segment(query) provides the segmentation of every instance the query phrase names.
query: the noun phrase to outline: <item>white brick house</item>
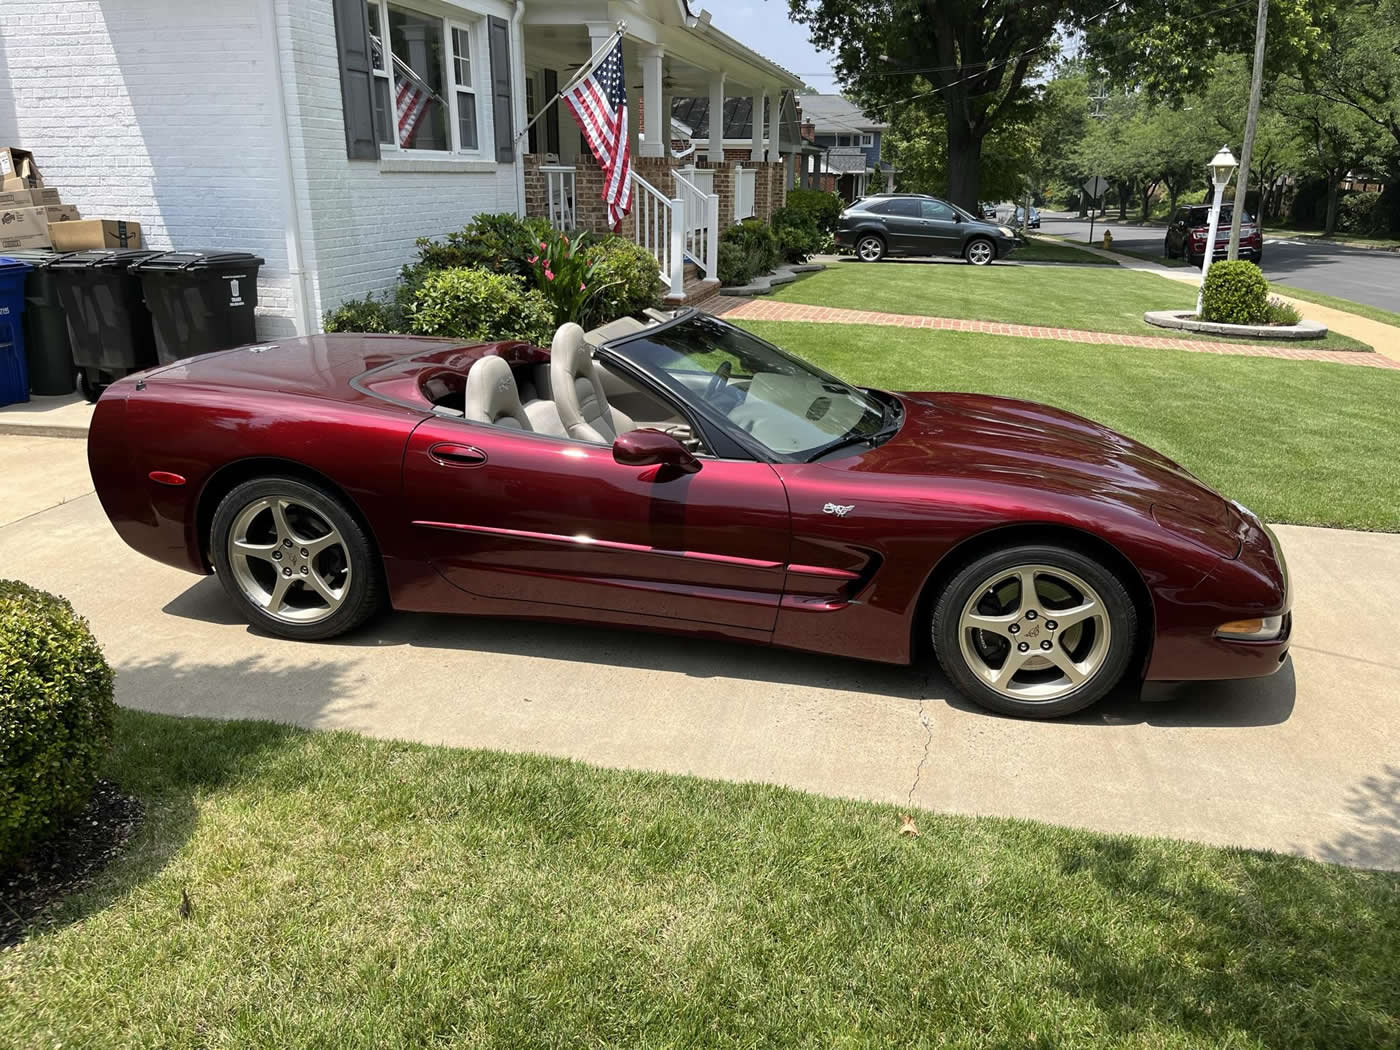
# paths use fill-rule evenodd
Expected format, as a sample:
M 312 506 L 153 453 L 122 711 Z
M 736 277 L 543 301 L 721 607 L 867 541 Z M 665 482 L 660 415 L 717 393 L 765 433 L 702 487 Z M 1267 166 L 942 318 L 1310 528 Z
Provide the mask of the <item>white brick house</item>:
M 486 211 L 526 212 L 527 140 L 514 138 L 544 90 L 566 80 L 607 26 L 627 20 L 626 53 L 633 112 L 666 112 L 672 67 L 722 93 L 775 97 L 798 83 L 791 75 L 719 32 L 675 0 L 247 0 L 30 0 L 0 4 L 0 143 L 32 150 L 47 181 L 86 216 L 134 219 L 141 222 L 148 247 L 239 249 L 267 259 L 260 282 L 259 337 L 267 338 L 318 330 L 322 312 L 348 299 L 388 288 L 420 236 L 442 235 Z M 402 148 L 391 125 L 394 85 L 377 42 L 387 36 L 392 53 L 420 68 L 439 96 L 410 147 Z M 579 152 L 576 131 L 565 114 L 534 142 L 536 168 L 551 144 L 568 160 Z M 763 164 L 777 144 L 756 131 L 753 159 Z M 670 142 L 639 143 L 638 155 L 666 158 Z

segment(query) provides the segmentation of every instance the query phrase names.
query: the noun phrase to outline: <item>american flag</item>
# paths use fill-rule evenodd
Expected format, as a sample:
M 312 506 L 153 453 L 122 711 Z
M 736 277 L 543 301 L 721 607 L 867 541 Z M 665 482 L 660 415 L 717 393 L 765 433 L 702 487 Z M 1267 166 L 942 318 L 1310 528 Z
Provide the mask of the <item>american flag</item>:
M 602 196 L 608 207 L 609 220 L 615 231 L 631 207 L 630 175 L 631 171 L 626 93 L 621 35 L 611 48 L 583 79 L 562 94 L 604 174 L 604 188 Z
M 395 58 L 394 62 L 393 77 L 395 97 L 395 117 L 397 129 L 397 142 L 400 147 L 409 147 L 435 93 L 405 65 Z M 382 46 L 378 37 L 371 34 L 371 44 L 373 63 L 376 68 L 383 68 Z

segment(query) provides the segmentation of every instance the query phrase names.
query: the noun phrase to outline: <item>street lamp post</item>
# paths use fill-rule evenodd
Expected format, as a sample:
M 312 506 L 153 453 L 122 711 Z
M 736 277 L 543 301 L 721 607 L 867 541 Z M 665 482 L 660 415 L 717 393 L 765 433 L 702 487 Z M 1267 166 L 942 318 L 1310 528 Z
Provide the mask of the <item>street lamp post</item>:
M 1205 280 L 1212 262 L 1215 245 L 1224 190 L 1237 166 L 1236 159 L 1227 146 L 1223 146 L 1207 166 L 1214 184 L 1214 197 L 1210 215 L 1207 240 L 1204 248 L 1201 275 L 1201 287 L 1198 293 L 1196 312 L 1198 318 L 1201 313 Z

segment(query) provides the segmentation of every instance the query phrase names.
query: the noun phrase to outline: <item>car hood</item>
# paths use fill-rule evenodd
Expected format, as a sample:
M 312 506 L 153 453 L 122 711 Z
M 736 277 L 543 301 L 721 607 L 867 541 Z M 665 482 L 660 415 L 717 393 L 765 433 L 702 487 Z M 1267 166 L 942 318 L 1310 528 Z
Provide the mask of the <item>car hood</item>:
M 1242 518 L 1226 500 L 1174 461 L 1143 444 L 1091 420 L 1041 404 L 1002 397 L 961 393 L 898 394 L 906 415 L 897 434 L 885 443 L 855 456 L 821 460 L 832 468 L 1009 487 L 1122 506 L 1231 558 L 1238 552 Z

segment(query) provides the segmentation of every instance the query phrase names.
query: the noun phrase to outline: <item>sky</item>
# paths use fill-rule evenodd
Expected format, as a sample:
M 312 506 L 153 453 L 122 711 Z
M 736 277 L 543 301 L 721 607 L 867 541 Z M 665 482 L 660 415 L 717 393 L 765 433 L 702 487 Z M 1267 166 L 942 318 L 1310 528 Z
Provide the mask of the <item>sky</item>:
M 839 88 L 832 74 L 832 57 L 811 45 L 806 27 L 794 23 L 789 19 L 787 0 L 691 0 L 690 9 L 697 14 L 702 9 L 709 9 L 714 25 L 747 46 L 799 76 L 808 84 L 825 93 L 838 92 Z

